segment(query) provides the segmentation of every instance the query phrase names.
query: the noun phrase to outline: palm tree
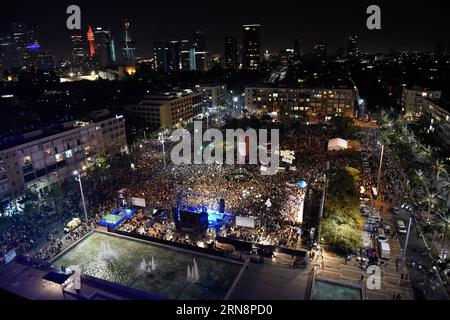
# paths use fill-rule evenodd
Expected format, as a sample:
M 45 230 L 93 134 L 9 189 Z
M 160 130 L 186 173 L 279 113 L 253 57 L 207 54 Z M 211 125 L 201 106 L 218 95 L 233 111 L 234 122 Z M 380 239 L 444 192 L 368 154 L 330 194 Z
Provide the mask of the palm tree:
M 434 165 L 433 164 L 432 169 L 435 174 L 435 185 L 436 191 L 438 188 L 438 184 L 440 177 L 440 175 L 445 174 L 447 174 L 447 167 L 444 162 L 440 159 L 438 159 Z
M 428 188 L 420 199 L 419 203 L 426 206 L 427 208 L 427 224 L 431 223 L 430 222 L 432 211 L 436 210 L 434 209 L 439 209 L 439 205 L 441 204 L 441 200 L 442 200 L 439 194 L 435 192 L 431 192 Z
M 450 213 L 448 209 L 449 208 L 446 208 L 442 210 L 438 210 L 435 219 L 435 225 L 438 226 L 442 233 L 442 250 L 444 250 L 446 243 L 447 236 L 450 223 Z
M 427 177 L 422 169 L 417 169 L 419 170 L 414 170 L 414 174 L 415 184 L 417 188 L 427 187 L 429 183 L 429 181 Z
M 433 148 L 430 146 L 422 146 L 417 155 L 417 159 L 419 162 L 428 163 L 432 157 L 433 155 Z

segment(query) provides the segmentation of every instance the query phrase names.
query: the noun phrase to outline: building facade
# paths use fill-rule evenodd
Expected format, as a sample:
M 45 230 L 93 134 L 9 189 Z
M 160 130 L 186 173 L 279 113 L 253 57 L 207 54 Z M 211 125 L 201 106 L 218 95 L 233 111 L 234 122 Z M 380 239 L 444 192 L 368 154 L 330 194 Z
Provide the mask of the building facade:
M 422 126 L 424 131 L 428 134 L 433 135 L 439 139 L 440 144 L 445 150 L 450 151 L 450 112 L 442 107 L 441 107 L 434 102 L 430 100 L 424 100 L 424 106 L 422 110 L 422 116 L 420 122 Z
M 261 55 L 261 25 L 257 24 L 253 24 L 249 25 L 243 25 L 243 66 L 245 70 L 251 70 L 256 71 L 260 69 Z
M 126 108 L 127 113 L 142 118 L 147 125 L 157 128 L 170 128 L 175 127 L 184 122 L 192 120 L 197 115 L 202 113 L 202 93 L 195 93 L 191 90 L 183 90 L 185 91 L 174 92 L 170 92 L 158 95 L 148 95 L 142 100 L 140 104 L 128 106 Z
M 11 138 L 2 138 L 0 153 L 0 203 L 4 204 L 17 198 L 27 189 L 35 191 L 43 195 L 51 185 L 64 181 L 70 178 L 74 170 L 84 169 L 94 164 L 96 155 L 113 155 L 128 152 L 123 116 L 107 117 L 101 116 L 105 120 L 77 121 L 67 123 L 57 129 L 47 130 L 40 130 Z
M 210 85 L 202 84 L 195 87 L 196 91 L 202 94 L 202 99 L 203 107 L 208 108 L 213 108 L 222 107 L 226 105 L 229 98 L 227 87 L 225 84 Z
M 319 88 L 315 89 L 309 88 L 264 87 L 249 87 L 245 88 L 245 104 L 246 108 L 252 111 L 264 113 L 270 113 L 274 112 L 278 113 L 285 112 L 289 114 L 294 118 L 300 118 L 306 116 L 312 121 L 327 121 L 335 116 L 342 115 L 351 117 L 355 116 L 356 93 L 354 89 L 347 88 L 333 89 Z
M 225 67 L 228 69 L 237 69 L 238 67 L 238 50 L 237 37 L 231 36 L 229 36 L 225 38 Z
M 413 122 L 420 120 L 423 115 L 424 109 L 429 101 L 438 102 L 441 98 L 442 91 L 429 90 L 424 88 L 418 88 L 408 89 L 404 88 L 402 94 L 402 98 L 401 103 L 403 112 L 408 121 Z

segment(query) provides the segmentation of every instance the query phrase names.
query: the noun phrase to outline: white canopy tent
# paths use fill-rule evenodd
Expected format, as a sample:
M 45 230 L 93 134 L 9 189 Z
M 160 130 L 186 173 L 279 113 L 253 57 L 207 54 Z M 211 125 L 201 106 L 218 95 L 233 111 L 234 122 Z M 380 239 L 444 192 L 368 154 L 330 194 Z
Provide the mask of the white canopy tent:
M 338 151 L 347 150 L 349 147 L 348 141 L 347 141 L 343 139 L 337 138 L 329 141 L 328 146 L 328 151 Z

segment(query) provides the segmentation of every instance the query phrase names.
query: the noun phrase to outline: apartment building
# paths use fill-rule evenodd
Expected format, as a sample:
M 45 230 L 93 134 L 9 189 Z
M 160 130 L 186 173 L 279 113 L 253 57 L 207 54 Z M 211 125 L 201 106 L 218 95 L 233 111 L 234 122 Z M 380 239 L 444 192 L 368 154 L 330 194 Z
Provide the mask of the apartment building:
M 430 100 L 424 100 L 424 106 L 422 110 L 423 115 L 422 115 L 420 123 L 421 123 L 423 128 L 426 133 L 434 136 L 439 139 L 440 146 L 444 148 L 448 151 L 450 151 L 450 112 L 446 109 L 438 105 L 434 102 Z
M 429 101 L 436 102 L 440 102 L 442 91 L 429 90 L 424 88 L 414 87 L 416 88 L 410 89 L 404 88 L 402 94 L 401 102 L 402 110 L 405 116 L 409 122 L 414 122 L 419 120 L 423 115 L 423 110 L 426 105 Z
M 134 115 L 143 119 L 147 125 L 159 128 L 170 128 L 175 127 L 184 122 L 191 120 L 197 115 L 202 113 L 202 94 L 193 92 L 192 90 L 182 90 L 184 91 L 171 92 L 155 95 L 151 95 L 145 96 L 143 100 L 137 105 L 131 105 L 126 107 L 126 113 Z
M 277 113 L 289 111 L 290 115 L 295 118 L 299 118 L 306 115 L 313 121 L 327 121 L 335 116 L 342 115 L 353 117 L 355 116 L 356 92 L 354 89 L 338 89 L 334 88 L 330 89 L 324 88 L 297 88 L 260 86 L 258 87 L 249 87 L 245 88 L 245 105 L 247 109 L 257 112 L 266 113 Z
M 1 138 L 0 143 L 0 203 L 5 204 L 21 195 L 27 188 L 43 195 L 52 184 L 59 183 L 70 178 L 74 170 L 85 169 L 94 164 L 96 155 L 104 154 L 108 156 L 128 152 L 123 116 L 103 117 L 97 114 L 87 121 L 75 121 L 58 126 L 42 129 L 32 132 Z
M 228 91 L 227 90 L 227 86 L 224 84 L 201 84 L 194 87 L 196 91 L 202 94 L 202 100 L 204 107 L 209 108 L 215 108 L 225 106 L 229 97 Z

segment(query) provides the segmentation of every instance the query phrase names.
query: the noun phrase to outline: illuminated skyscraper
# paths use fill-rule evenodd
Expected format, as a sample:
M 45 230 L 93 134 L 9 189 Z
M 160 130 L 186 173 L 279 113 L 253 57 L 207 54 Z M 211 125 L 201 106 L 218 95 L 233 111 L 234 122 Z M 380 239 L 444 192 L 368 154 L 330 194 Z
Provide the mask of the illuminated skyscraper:
M 238 51 L 237 42 L 237 37 L 231 36 L 229 36 L 225 38 L 225 65 L 227 69 L 237 69 L 238 65 L 237 55 Z
M 206 35 L 201 31 L 196 31 L 193 38 L 194 60 L 195 61 L 191 61 L 191 68 L 193 65 L 194 69 L 192 70 L 201 71 L 207 71 L 208 66 L 207 63 L 207 56 Z
M 94 58 L 95 54 L 95 39 L 94 34 L 90 25 L 89 26 L 88 28 L 87 39 L 89 43 L 89 54 L 90 58 Z
M 357 42 L 358 37 L 356 36 L 351 36 L 348 38 L 347 45 L 347 52 L 348 56 L 355 57 L 357 57 L 359 53 Z
M 30 28 L 24 23 L 12 23 L 13 38 L 15 43 L 17 59 L 17 65 L 22 66 L 27 68 L 32 67 L 36 67 L 39 63 L 38 55 L 40 47 L 35 37 L 35 33 L 34 29 Z
M 135 43 L 132 41 L 130 29 L 130 22 L 127 20 L 125 20 L 124 29 L 124 41 L 122 49 L 122 60 L 124 64 L 134 64 L 135 62 Z
M 95 42 L 96 54 L 101 66 L 104 67 L 111 65 L 115 61 L 115 56 L 113 43 L 110 31 L 108 29 L 100 27 L 96 27 L 94 31 L 95 35 Z
M 244 68 L 247 70 L 260 70 L 261 48 L 260 35 L 261 25 L 257 24 L 253 24 L 249 25 L 243 25 L 243 58 Z
M 76 66 L 81 66 L 84 60 L 85 54 L 85 52 L 83 44 L 83 39 L 82 35 L 73 35 L 71 36 L 72 48 L 72 61 L 75 67 Z

